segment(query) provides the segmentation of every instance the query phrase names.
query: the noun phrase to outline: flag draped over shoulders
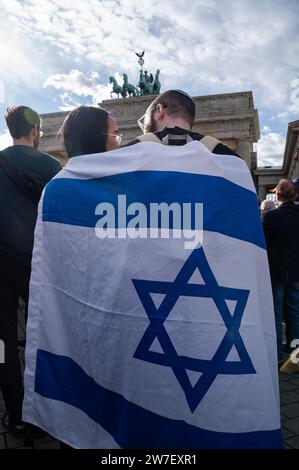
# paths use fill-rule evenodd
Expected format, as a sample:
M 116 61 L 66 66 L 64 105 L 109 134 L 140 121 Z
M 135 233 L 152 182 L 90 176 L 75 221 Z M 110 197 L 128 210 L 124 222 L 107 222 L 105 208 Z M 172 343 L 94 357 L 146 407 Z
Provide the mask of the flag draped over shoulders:
M 74 157 L 47 186 L 40 201 L 33 255 L 26 353 L 25 392 L 23 419 L 44 429 L 57 438 L 76 448 L 282 448 L 280 422 L 275 329 L 271 289 L 267 258 L 254 187 L 245 162 L 233 156 L 213 154 L 198 141 L 178 148 L 147 142 L 103 154 Z M 183 215 L 196 206 L 201 209 L 202 227 L 196 226 L 196 214 L 192 213 L 184 226 Z M 168 227 L 166 218 L 156 211 L 160 208 L 169 209 Z M 174 211 L 183 207 L 179 224 Z M 200 242 L 192 246 L 192 237 L 200 234 Z

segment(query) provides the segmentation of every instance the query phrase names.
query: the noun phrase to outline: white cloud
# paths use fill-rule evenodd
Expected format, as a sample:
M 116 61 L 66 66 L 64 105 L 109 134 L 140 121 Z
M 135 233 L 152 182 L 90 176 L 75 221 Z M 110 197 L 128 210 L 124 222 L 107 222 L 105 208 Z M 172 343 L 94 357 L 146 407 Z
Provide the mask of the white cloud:
M 298 114 L 299 112 L 299 78 L 292 80 L 291 84 L 291 88 L 293 89 L 291 93 L 291 99 L 292 105 L 289 106 L 288 109 L 291 114 Z
M 284 152 L 286 140 L 284 136 L 280 133 L 274 132 L 268 127 L 264 126 L 262 130 L 262 134 L 261 138 L 257 144 L 258 166 L 262 167 L 267 166 L 282 166 Z
M 12 145 L 12 139 L 10 135 L 8 129 L 0 134 L 0 150 L 2 150 Z
M 42 68 L 40 64 L 40 56 L 39 49 L 35 46 L 33 46 L 31 40 L 25 35 L 24 37 L 20 32 L 19 25 L 14 26 L 9 23 L 8 19 L 1 15 L 0 16 L 0 41 L 1 45 L 0 52 L 0 75 L 2 84 L 2 88 L 11 85 L 18 86 L 21 84 L 33 88 L 39 85 L 39 81 L 43 74 Z
M 157 67 L 161 69 L 162 90 L 169 88 L 183 88 L 196 95 L 246 90 L 253 90 L 256 108 L 265 110 L 265 115 L 276 116 L 283 121 L 299 110 L 291 100 L 292 89 L 290 84 L 298 74 L 299 40 L 299 4 L 297 0 L 241 0 L 199 0 L 187 3 L 182 0 L 116 0 L 1 0 L 0 29 L 4 40 L 0 55 L 0 63 L 5 69 L 5 80 L 15 80 L 21 87 L 25 81 L 37 90 L 44 82 L 47 90 L 55 92 L 61 100 L 61 106 L 72 106 L 80 101 L 79 97 L 91 98 L 92 102 L 109 97 L 110 89 L 107 84 L 109 76 L 118 73 L 127 73 L 130 82 L 136 84 L 138 80 L 138 65 L 134 51 L 146 50 L 145 67 L 153 73 Z
M 289 88 L 289 103 L 286 107 L 284 111 L 278 113 L 277 117 L 283 121 L 286 122 L 290 121 L 292 118 L 297 119 L 297 115 L 299 114 L 299 78 L 296 78 L 291 81 Z M 276 118 L 271 118 L 272 120 Z
M 291 78 L 292 68 L 297 67 L 298 47 L 298 4 L 292 1 L 292 7 L 288 8 L 283 0 L 276 0 L 274 9 L 268 1 L 210 1 L 202 0 L 188 4 L 188 9 L 184 0 L 163 0 L 163 8 L 158 0 L 135 1 L 131 0 L 88 0 L 82 1 L 63 0 L 28 0 L 22 1 L 2 0 L 3 8 L 9 19 L 22 33 L 32 38 L 40 48 L 46 43 L 48 47 L 61 52 L 68 62 L 78 61 L 95 70 L 109 68 L 112 75 L 117 71 L 135 74 L 137 65 L 134 50 L 147 49 L 146 64 L 149 68 L 161 66 L 165 84 L 173 80 L 185 80 L 189 87 L 205 88 L 210 87 L 210 92 L 238 89 L 259 88 L 261 100 L 266 104 L 280 104 L 285 101 L 287 93 L 287 77 Z
M 105 85 L 101 85 L 99 82 L 99 74 L 96 72 L 83 73 L 77 69 L 73 69 L 67 74 L 57 74 L 49 76 L 43 84 L 44 88 L 53 88 L 59 91 L 61 100 L 63 104 L 60 108 L 62 110 L 66 110 L 79 105 L 79 102 L 75 102 L 73 99 L 73 94 L 77 97 L 90 97 L 93 104 L 96 104 L 104 99 L 110 99 L 111 86 L 109 84 Z

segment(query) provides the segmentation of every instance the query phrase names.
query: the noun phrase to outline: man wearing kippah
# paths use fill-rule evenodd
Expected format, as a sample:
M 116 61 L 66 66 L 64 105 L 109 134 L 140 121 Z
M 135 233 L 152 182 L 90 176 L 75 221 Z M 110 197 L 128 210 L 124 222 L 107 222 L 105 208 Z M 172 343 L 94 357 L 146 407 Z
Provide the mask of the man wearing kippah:
M 13 145 L 0 152 L 0 194 L 1 216 L 0 241 L 0 339 L 4 344 L 4 363 L 0 363 L 0 389 L 2 393 L 6 409 L 2 422 L 5 428 L 16 437 L 22 436 L 24 432 L 24 426 L 22 419 L 23 388 L 17 343 L 17 312 L 19 296 L 28 304 L 32 250 L 38 203 L 44 186 L 62 169 L 60 163 L 49 155 L 36 150 L 39 144 L 41 119 L 35 111 L 25 106 L 19 106 L 8 109 L 5 117 L 8 128 L 13 140 Z
M 177 89 L 173 89 L 162 93 L 151 103 L 146 112 L 138 121 L 139 126 L 145 133 L 126 145 L 132 145 L 139 142 L 146 141 L 156 142 L 168 145 L 184 145 L 194 140 L 201 141 L 212 153 L 234 155 L 239 157 L 235 152 L 214 137 L 209 136 L 205 136 L 199 133 L 191 131 L 195 117 L 195 104 L 191 96 L 184 91 Z

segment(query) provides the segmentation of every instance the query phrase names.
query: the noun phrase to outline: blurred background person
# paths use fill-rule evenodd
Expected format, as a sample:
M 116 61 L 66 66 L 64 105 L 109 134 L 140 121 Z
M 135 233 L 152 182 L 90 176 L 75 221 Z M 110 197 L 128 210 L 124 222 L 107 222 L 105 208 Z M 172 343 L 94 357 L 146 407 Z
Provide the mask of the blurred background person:
M 284 361 L 284 354 L 282 340 L 282 323 L 285 311 L 286 334 L 287 344 L 287 352 L 291 353 L 291 344 L 293 340 L 299 338 L 299 246 L 298 242 L 299 238 L 299 206 L 294 203 L 297 196 L 296 186 L 291 180 L 285 179 L 281 179 L 275 189 L 275 193 L 278 206 L 276 209 L 268 211 L 264 216 L 263 224 L 267 247 L 268 256 L 272 285 L 276 326 L 277 338 L 278 359 L 279 365 Z
M 275 202 L 274 201 L 269 199 L 265 199 L 261 204 L 260 206 L 260 210 L 262 221 L 264 216 L 267 212 L 276 208 Z

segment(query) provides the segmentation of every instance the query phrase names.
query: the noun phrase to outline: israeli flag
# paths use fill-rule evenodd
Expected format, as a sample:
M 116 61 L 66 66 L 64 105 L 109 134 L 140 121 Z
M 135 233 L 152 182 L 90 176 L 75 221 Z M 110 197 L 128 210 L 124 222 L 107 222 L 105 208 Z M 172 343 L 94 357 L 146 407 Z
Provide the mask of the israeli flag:
M 47 185 L 40 203 L 34 244 L 27 337 L 23 419 L 42 428 L 60 440 L 76 448 L 282 448 L 274 315 L 267 257 L 254 186 L 245 162 L 233 156 L 212 154 L 202 143 L 194 141 L 180 148 L 146 142 L 98 155 L 79 156 L 71 159 L 63 170 Z

